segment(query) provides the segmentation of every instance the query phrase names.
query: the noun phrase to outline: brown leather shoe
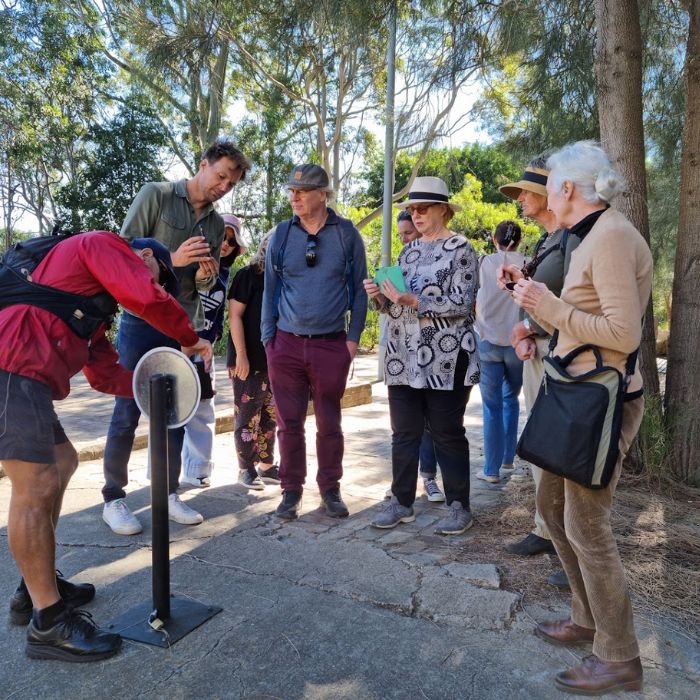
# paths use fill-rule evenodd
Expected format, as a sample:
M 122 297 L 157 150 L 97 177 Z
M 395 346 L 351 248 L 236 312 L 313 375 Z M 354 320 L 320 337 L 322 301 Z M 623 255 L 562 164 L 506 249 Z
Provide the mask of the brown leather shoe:
M 540 623 L 535 627 L 535 634 L 539 637 L 552 644 L 568 646 L 569 645 L 583 645 L 591 643 L 594 638 L 595 630 L 580 626 L 574 623 L 569 619 L 563 620 Z
M 601 695 L 618 690 L 633 691 L 641 690 L 643 682 L 643 670 L 639 656 L 629 661 L 619 662 L 606 662 L 593 655 L 585 657 L 581 665 L 557 674 L 555 682 L 558 689 L 572 693 L 586 695 Z

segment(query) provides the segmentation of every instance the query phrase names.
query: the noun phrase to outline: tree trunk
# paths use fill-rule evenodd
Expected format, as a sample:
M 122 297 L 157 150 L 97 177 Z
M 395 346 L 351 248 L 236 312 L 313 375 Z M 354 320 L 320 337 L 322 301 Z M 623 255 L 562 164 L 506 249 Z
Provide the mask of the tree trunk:
M 672 437 L 671 461 L 673 469 L 679 477 L 693 485 L 700 485 L 700 354 L 697 341 L 700 324 L 700 302 L 698 298 L 700 274 L 700 0 L 689 0 L 685 3 L 690 17 L 685 70 L 686 92 L 686 106 L 681 163 L 680 205 L 673 288 L 673 315 L 669 345 L 667 384 L 665 398 L 667 423 Z
M 642 54 L 643 48 L 639 12 L 637 0 L 596 0 L 595 5 L 597 35 L 595 64 L 601 143 L 610 157 L 613 165 L 625 179 L 628 187 L 626 192 L 615 200 L 615 205 L 637 228 L 649 244 L 650 238 L 648 218 L 642 98 Z M 659 395 L 659 383 L 656 359 L 655 324 L 651 299 L 645 312 L 640 355 L 640 366 L 647 395 Z

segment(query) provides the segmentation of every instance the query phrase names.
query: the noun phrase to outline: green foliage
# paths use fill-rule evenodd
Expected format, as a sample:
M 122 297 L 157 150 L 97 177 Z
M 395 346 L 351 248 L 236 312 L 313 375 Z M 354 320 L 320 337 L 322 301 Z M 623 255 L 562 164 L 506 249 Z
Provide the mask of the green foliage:
M 55 198 L 61 219 L 73 230 L 105 229 L 119 231 L 127 211 L 136 194 L 144 183 L 166 179 L 158 167 L 160 149 L 166 144 L 166 136 L 157 118 L 144 106 L 133 107 L 127 104 L 104 126 L 94 125 L 88 131 L 82 164 L 72 181 L 58 188 Z
M 420 169 L 419 176 L 438 176 L 447 182 L 449 192 L 456 192 L 462 188 L 466 175 L 471 175 L 483 183 L 482 201 L 493 203 L 503 202 L 503 196 L 498 190 L 499 186 L 521 176 L 522 165 L 514 162 L 508 152 L 498 145 L 483 146 L 479 144 L 468 144 L 460 148 L 431 149 Z M 373 208 L 379 206 L 383 199 L 383 181 L 384 159 L 383 153 L 378 153 L 373 156 L 363 175 L 368 186 L 356 196 L 355 200 Z M 405 187 L 418 155 L 402 152 L 397 155 L 395 166 L 395 192 Z

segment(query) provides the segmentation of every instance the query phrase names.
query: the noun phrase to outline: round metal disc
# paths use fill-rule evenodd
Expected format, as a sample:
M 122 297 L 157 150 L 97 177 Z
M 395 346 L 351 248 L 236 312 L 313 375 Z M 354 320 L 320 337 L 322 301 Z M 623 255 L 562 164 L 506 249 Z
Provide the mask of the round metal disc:
M 201 389 L 195 366 L 186 355 L 175 349 L 166 347 L 159 347 L 149 351 L 139 361 L 134 370 L 132 387 L 136 403 L 141 412 L 146 416 L 150 416 L 150 379 L 157 375 L 170 375 L 173 379 L 173 397 L 171 401 L 167 418 L 167 424 L 170 429 L 183 426 L 192 418 L 200 401 Z

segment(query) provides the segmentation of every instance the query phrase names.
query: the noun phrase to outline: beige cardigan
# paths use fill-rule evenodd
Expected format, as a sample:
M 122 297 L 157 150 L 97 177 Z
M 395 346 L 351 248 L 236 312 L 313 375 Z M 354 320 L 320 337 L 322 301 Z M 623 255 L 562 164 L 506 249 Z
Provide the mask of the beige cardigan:
M 652 277 L 652 257 L 648 246 L 641 235 L 621 213 L 609 208 L 600 217 L 573 254 L 560 299 L 548 291 L 537 304 L 533 314 L 538 323 L 549 332 L 559 328 L 559 336 L 555 354 L 562 357 L 581 344 L 592 344 L 600 347 L 604 364 L 613 366 L 623 372 L 627 356 L 639 346 L 641 338 L 641 321 L 650 296 Z M 586 352 L 577 357 L 570 366 L 571 373 L 578 376 L 596 366 L 592 353 Z M 643 386 L 638 367 L 630 382 L 629 391 L 636 391 Z

